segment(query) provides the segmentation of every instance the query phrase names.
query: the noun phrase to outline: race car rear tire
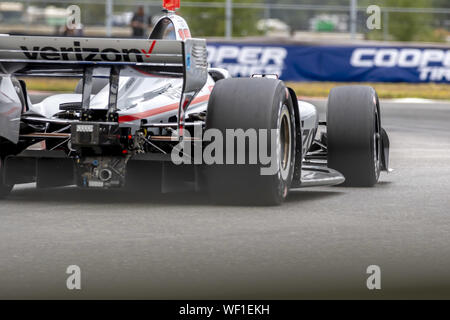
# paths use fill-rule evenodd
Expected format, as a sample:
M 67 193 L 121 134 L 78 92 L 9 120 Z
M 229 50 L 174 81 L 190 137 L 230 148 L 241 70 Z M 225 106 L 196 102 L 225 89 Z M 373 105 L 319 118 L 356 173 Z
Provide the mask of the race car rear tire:
M 380 176 L 381 160 L 381 127 L 379 101 L 376 91 L 373 88 L 365 86 L 345 86 L 335 88 L 331 90 L 328 101 L 327 122 L 328 166 L 340 172 L 344 175 L 346 180 L 343 186 L 356 187 L 371 187 L 376 184 Z
M 13 185 L 8 185 L 4 184 L 4 159 L 2 158 L 0 158 L 0 199 L 2 199 L 9 195 L 12 189 L 13 189 Z
M 251 149 L 249 143 L 245 143 L 245 164 L 236 164 L 236 139 L 235 141 L 234 164 L 216 164 L 206 166 L 206 180 L 210 196 L 215 202 L 263 205 L 280 205 L 286 198 L 293 179 L 295 158 L 296 136 L 295 118 L 292 101 L 288 91 L 282 81 L 274 79 L 260 78 L 228 79 L 218 81 L 213 90 L 209 102 L 206 123 L 206 129 L 218 129 L 224 138 L 223 145 L 223 162 L 226 163 L 227 155 L 226 146 L 227 142 L 226 129 L 241 129 L 245 132 L 250 129 L 254 129 L 257 142 L 256 149 Z M 271 133 L 275 134 L 276 149 L 271 162 L 273 170 L 269 173 L 264 171 L 269 165 L 262 164 L 259 156 L 256 164 L 249 164 L 249 155 L 258 151 L 262 142 L 267 145 L 267 155 L 272 155 L 271 140 Z M 267 140 L 259 134 L 261 130 L 267 130 Z

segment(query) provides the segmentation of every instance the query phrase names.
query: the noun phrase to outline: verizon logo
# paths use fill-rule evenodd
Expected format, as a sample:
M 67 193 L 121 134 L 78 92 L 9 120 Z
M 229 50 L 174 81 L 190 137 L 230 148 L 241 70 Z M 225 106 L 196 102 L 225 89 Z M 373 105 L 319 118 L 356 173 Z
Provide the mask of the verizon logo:
M 101 49 L 92 47 L 90 48 L 81 47 L 79 42 L 75 40 L 72 47 L 63 47 L 57 48 L 50 46 L 41 47 L 37 46 L 30 48 L 26 46 L 21 46 L 20 48 L 27 59 L 31 60 L 66 61 L 90 61 L 123 62 L 143 62 L 143 55 L 149 59 L 157 41 L 152 42 L 148 50 L 135 48 L 118 50 L 113 48 L 107 48 Z

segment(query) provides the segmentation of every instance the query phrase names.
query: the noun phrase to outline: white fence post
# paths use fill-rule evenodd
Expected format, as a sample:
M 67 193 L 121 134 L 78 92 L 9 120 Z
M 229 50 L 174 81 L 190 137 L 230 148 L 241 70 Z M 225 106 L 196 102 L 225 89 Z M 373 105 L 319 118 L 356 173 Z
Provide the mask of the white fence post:
M 113 11 L 113 0 L 106 0 L 105 8 L 106 18 L 106 35 L 107 37 L 111 37 L 112 35 L 112 29 Z
M 233 16 L 232 9 L 233 5 L 232 4 L 232 0 L 226 0 L 226 10 L 225 24 L 226 22 L 225 29 L 225 36 L 227 39 L 231 39 L 232 37 L 232 21 L 233 19 L 232 14 Z
M 351 1 L 350 8 L 350 28 L 351 38 L 354 39 L 356 38 L 357 24 L 357 0 L 349 0 Z

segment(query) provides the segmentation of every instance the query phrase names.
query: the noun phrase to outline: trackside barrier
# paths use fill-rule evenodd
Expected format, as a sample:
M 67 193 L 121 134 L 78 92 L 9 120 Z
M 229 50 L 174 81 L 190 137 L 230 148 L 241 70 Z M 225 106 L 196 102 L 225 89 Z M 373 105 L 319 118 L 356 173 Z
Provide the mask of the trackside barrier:
M 253 74 L 278 74 L 281 79 L 288 81 L 324 81 L 347 82 L 400 82 L 421 83 L 425 82 L 450 83 L 450 46 L 437 47 L 433 46 L 427 47 L 356 45 L 343 45 L 327 46 L 306 44 L 296 45 L 225 43 L 208 43 L 208 61 L 212 67 L 227 68 L 233 77 L 247 77 Z

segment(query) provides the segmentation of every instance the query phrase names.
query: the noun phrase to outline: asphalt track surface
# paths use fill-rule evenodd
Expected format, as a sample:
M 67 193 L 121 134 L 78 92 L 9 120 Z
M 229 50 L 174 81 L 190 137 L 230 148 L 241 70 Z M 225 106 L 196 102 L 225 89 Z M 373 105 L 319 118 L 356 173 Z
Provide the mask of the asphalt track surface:
M 337 187 L 309 189 L 292 193 L 286 203 L 279 207 L 214 206 L 198 194 L 182 194 L 158 196 L 133 194 L 120 191 L 82 191 L 72 187 L 52 190 L 35 190 L 32 185 L 16 187 L 10 197 L 0 203 L 0 298 L 79 299 L 104 298 L 193 299 L 244 298 L 248 299 L 351 298 L 450 298 L 450 104 L 442 103 L 423 104 L 382 102 L 382 117 L 384 125 L 391 137 L 391 165 L 395 172 L 381 175 L 381 182 L 375 188 L 359 189 Z M 381 291 L 369 291 L 366 286 L 366 267 L 377 264 L 381 269 Z M 81 269 L 81 290 L 69 291 L 66 287 L 66 267 L 77 264 Z M 325 101 L 315 101 L 323 114 Z

